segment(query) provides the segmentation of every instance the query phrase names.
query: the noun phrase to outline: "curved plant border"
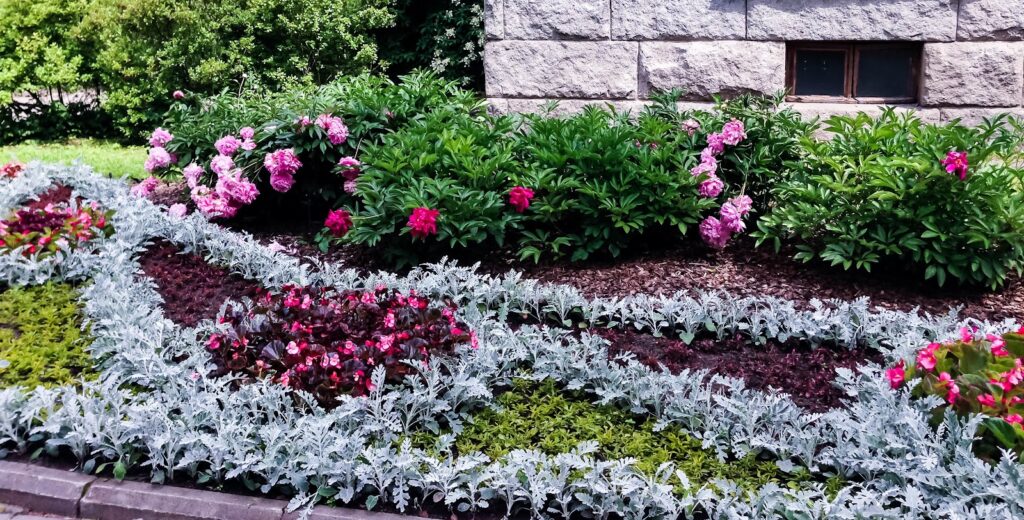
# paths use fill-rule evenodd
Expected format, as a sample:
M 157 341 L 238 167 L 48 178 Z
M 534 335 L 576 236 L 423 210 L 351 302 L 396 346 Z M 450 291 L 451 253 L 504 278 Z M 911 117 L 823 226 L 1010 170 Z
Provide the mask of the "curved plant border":
M 797 311 L 791 302 L 770 298 L 738 298 L 722 293 L 588 300 L 570 287 L 538 285 L 513 273 L 497 279 L 446 263 L 423 267 L 404 277 L 381 273 L 365 277 L 337 265 L 307 265 L 195 216 L 176 219 L 144 199 L 132 198 L 123 182 L 98 177 L 85 167 L 53 167 L 35 164 L 6 187 L 0 210 L 5 210 L 56 181 L 72 186 L 79 195 L 115 210 L 115 236 L 47 263 L 0 256 L 0 272 L 8 283 L 31 283 L 50 277 L 92 280 L 82 295 L 101 379 L 78 389 L 0 389 L 0 445 L 23 449 L 40 441 L 73 454 L 85 470 L 107 462 L 123 469 L 141 463 L 158 483 L 182 476 L 207 483 L 237 478 L 266 492 L 283 487 L 295 493 L 292 508 L 310 505 L 324 497 L 371 506 L 386 502 L 402 510 L 423 502 L 441 502 L 461 512 L 490 506 L 528 510 L 534 517 L 577 516 L 644 518 L 690 516 L 698 508 L 714 518 L 789 516 L 803 518 L 890 517 L 1010 517 L 1024 514 L 1024 466 L 1006 457 L 996 466 L 973 457 L 970 445 L 981 420 L 948 416 L 937 431 L 928 422 L 937 399 L 910 400 L 908 391 L 891 392 L 878 364 L 838 373 L 838 381 L 854 400 L 849 407 L 822 414 L 806 414 L 785 395 L 748 390 L 740 380 L 685 371 L 677 375 L 651 370 L 626 357 L 609 362 L 604 340 L 591 335 L 572 336 L 568 325 L 632 326 L 680 335 L 741 332 L 756 340 L 799 338 L 815 343 L 876 346 L 891 358 L 908 357 L 924 340 L 950 336 L 965 323 L 993 332 L 1014 325 L 958 320 L 955 312 L 939 317 L 869 309 L 867 301 L 818 303 L 812 311 Z M 264 382 L 233 390 L 228 379 L 206 379 L 210 364 L 201 341 L 217 326 L 209 321 L 193 329 L 179 328 L 163 317 L 152 281 L 138 274 L 137 252 L 154 237 L 162 237 L 267 285 L 324 283 L 343 288 L 387 286 L 452 297 L 461 304 L 461 317 L 479 334 L 481 349 L 434 361 L 435 369 L 364 398 L 346 398 L 328 412 L 301 395 L 311 412 L 299 412 L 289 391 Z M 673 486 L 687 481 L 666 465 L 655 475 L 640 475 L 625 461 L 595 461 L 593 444 L 583 443 L 571 453 L 553 456 L 518 450 L 494 462 L 482 454 L 451 456 L 451 436 L 443 436 L 434 456 L 398 440 L 411 428 L 457 427 L 469 412 L 492 403 L 491 387 L 508 381 L 525 365 L 536 378 L 552 378 L 571 388 L 586 390 L 600 403 L 613 403 L 656 417 L 661 425 L 682 428 L 724 457 L 760 450 L 774 454 L 783 470 L 803 466 L 821 474 L 839 473 L 854 482 L 833 497 L 819 484 L 796 490 L 770 485 L 750 494 L 725 481 L 673 494 Z M 511 330 L 505 318 L 521 313 L 543 322 Z

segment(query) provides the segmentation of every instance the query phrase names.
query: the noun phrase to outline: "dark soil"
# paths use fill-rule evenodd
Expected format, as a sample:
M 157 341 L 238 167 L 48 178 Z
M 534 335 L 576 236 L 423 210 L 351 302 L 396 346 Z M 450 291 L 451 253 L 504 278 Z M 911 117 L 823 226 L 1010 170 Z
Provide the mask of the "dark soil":
M 144 273 L 156 282 L 157 290 L 165 302 L 163 308 L 165 316 L 180 325 L 191 327 L 206 319 L 215 319 L 223 303 L 229 299 L 238 300 L 244 297 L 254 298 L 262 287 L 259 283 L 246 279 L 223 268 L 209 264 L 200 256 L 193 254 L 183 254 L 179 248 L 165 241 L 158 241 L 147 249 L 139 259 Z
M 30 202 L 24 206 L 31 210 L 42 209 L 51 204 L 55 205 L 63 203 L 69 202 L 71 198 L 72 192 L 71 188 L 62 184 L 55 184 L 52 188 L 40 195 L 38 199 Z
M 647 334 L 609 329 L 593 329 L 592 332 L 610 341 L 609 356 L 631 351 L 642 364 L 655 368 L 661 364 L 673 373 L 678 373 L 684 369 L 707 369 L 714 373 L 744 379 L 749 388 L 766 390 L 771 387 L 781 390 L 790 395 L 796 404 L 810 411 L 819 412 L 841 406 L 845 393 L 831 384 L 835 377 L 835 369 L 840 367 L 852 369 L 866 361 L 882 362 L 882 357 L 879 353 L 865 349 L 845 349 L 821 347 L 814 349 L 795 343 L 770 342 L 765 345 L 753 345 L 741 336 L 723 340 L 699 339 L 688 346 L 679 340 L 656 338 Z

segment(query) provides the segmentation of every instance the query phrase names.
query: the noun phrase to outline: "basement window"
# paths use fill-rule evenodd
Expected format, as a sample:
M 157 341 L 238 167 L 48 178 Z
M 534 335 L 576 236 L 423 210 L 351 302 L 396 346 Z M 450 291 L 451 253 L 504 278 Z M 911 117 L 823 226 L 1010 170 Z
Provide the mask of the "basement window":
M 787 44 L 787 78 L 788 100 L 799 102 L 891 103 L 916 103 L 922 46 L 918 43 L 796 42 Z

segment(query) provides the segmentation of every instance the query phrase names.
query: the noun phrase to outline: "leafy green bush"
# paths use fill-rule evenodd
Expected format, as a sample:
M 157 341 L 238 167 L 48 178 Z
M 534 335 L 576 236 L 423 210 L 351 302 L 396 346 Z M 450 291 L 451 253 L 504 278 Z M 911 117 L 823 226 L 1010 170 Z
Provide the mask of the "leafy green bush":
M 73 287 L 63 284 L 50 283 L 45 285 L 21 288 L 9 288 L 0 293 L 0 386 L 55 386 L 72 383 L 81 377 L 92 377 L 92 361 L 84 349 L 89 340 L 82 330 L 82 318 L 77 300 L 77 292 Z
M 456 448 L 460 454 L 480 452 L 497 459 L 514 450 L 537 450 L 550 455 L 570 452 L 582 441 L 596 441 L 599 445 L 596 456 L 605 460 L 632 458 L 636 460 L 634 466 L 641 472 L 653 474 L 662 463 L 671 462 L 684 472 L 694 486 L 710 483 L 716 479 L 730 479 L 746 489 L 756 489 L 770 482 L 795 485 L 807 477 L 782 472 L 772 460 L 759 460 L 753 453 L 738 460 L 720 462 L 712 451 L 703 449 L 700 441 L 672 428 L 655 432 L 653 419 L 640 418 L 614 407 L 590 404 L 582 394 L 560 391 L 552 380 L 536 383 L 520 379 L 514 382 L 515 387 L 497 397 L 500 410 L 487 409 L 473 416 L 456 438 Z
M 484 0 L 397 0 L 395 7 L 397 16 L 395 26 L 383 32 L 380 39 L 382 61 L 386 61 L 391 73 L 405 74 L 417 69 L 430 69 L 442 77 L 457 81 L 460 85 L 482 91 L 484 80 L 482 58 L 485 40 L 483 15 Z
M 788 164 L 788 177 L 772 191 L 775 200 L 771 212 L 759 220 L 758 243 L 772 243 L 777 250 L 785 243 L 795 245 L 797 259 L 807 262 L 819 259 L 829 263 L 868 271 L 882 262 L 901 266 L 943 286 L 949 277 L 961 283 L 997 287 L 1005 283 L 1008 272 L 1024 270 L 1024 170 L 1019 166 L 1020 125 L 1002 116 L 973 129 L 953 122 L 945 125 L 925 124 L 917 117 L 888 110 L 876 119 L 864 114 L 829 119 L 825 128 L 836 135 L 831 141 L 803 140 L 801 158 Z M 967 167 L 950 166 L 959 153 L 966 153 Z

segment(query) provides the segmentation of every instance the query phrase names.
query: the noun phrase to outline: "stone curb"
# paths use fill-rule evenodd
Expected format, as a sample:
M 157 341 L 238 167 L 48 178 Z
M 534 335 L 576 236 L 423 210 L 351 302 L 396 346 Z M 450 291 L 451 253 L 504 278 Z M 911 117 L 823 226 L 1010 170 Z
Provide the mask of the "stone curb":
M 15 462 L 0 461 L 0 503 L 23 507 L 36 512 L 99 520 L 298 520 L 299 513 L 285 513 L 287 501 L 169 486 L 162 486 L 136 482 L 120 482 L 62 470 Z M 352 509 L 317 506 L 310 516 L 310 520 L 408 520 L 407 516 Z

